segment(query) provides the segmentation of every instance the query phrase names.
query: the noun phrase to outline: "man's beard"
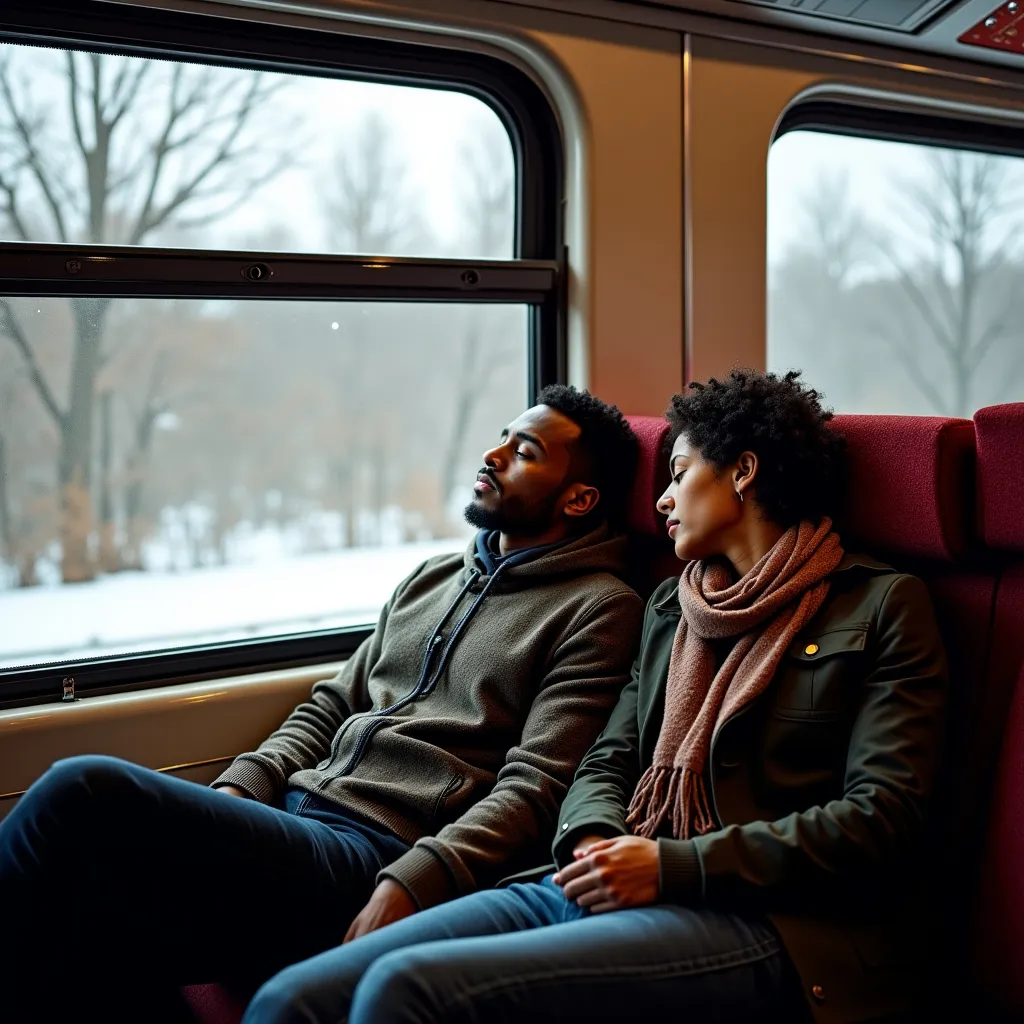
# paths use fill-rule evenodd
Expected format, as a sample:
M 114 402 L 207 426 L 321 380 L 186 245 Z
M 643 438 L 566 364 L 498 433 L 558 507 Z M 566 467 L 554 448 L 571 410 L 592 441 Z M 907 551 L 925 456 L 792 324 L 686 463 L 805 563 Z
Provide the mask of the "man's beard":
M 472 500 L 464 509 L 464 518 L 470 525 L 483 530 L 495 530 L 510 535 L 528 537 L 543 534 L 555 525 L 554 511 L 557 500 L 557 492 L 536 507 L 528 510 L 516 507 L 519 503 L 514 501 L 504 502 L 496 509 L 489 509 Z

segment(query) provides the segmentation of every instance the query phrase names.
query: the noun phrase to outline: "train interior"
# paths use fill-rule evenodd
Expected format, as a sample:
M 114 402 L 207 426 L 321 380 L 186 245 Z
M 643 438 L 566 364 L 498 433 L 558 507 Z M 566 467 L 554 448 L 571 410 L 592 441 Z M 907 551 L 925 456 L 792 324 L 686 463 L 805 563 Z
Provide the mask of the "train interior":
M 386 595 L 422 554 L 465 544 L 445 503 L 475 468 L 480 448 L 543 383 L 584 385 L 628 414 L 643 447 L 629 519 L 633 578 L 642 595 L 675 571 L 654 501 L 665 485 L 662 414 L 671 393 L 737 365 L 802 369 L 834 404 L 851 452 L 851 483 L 843 525 L 846 543 L 923 577 L 933 597 L 950 657 L 954 707 L 937 823 L 949 878 L 932 1000 L 987 1020 L 1024 1018 L 1024 825 L 1024 373 L 1018 217 L 1024 186 L 1024 4 L 975 0 L 96 0 L 40 5 L 11 0 L 0 11 L 0 126 L 9 154 L 0 161 L 0 463 L 3 576 L 0 607 L 0 818 L 56 759 L 104 752 L 205 784 L 262 739 L 365 638 Z M 64 158 L 32 130 L 74 142 L 78 106 L 56 112 L 72 77 L 120 60 L 109 101 L 131 119 L 131 86 L 157 89 L 142 65 L 216 69 L 217 74 L 275 76 L 298 90 L 256 79 L 234 112 L 210 106 L 211 118 L 267 115 L 268 130 L 301 140 L 314 164 L 332 111 L 363 100 L 300 92 L 344 82 L 478 103 L 474 133 L 500 135 L 475 178 L 445 183 L 451 167 L 421 145 L 393 187 L 429 214 L 357 233 L 358 166 L 340 161 L 331 179 L 353 185 L 320 212 L 308 199 L 329 180 L 286 164 L 265 207 L 283 206 L 276 222 L 194 202 L 192 226 L 146 226 L 190 171 L 163 167 L 147 198 L 119 177 L 104 217 L 84 213 L 87 173 L 47 176 Z M 305 444 L 345 483 L 333 499 L 339 540 L 320 544 L 359 561 L 324 563 L 326 606 L 169 632 L 170 609 L 231 604 L 250 586 L 272 604 L 282 589 L 312 587 L 311 576 L 260 576 L 262 561 L 229 558 L 260 538 L 294 536 L 290 472 Z M 452 459 L 428 466 L 416 488 L 442 497 L 407 507 L 401 484 L 376 471 L 422 418 L 442 408 Z M 374 178 L 387 179 L 417 116 L 442 126 L 464 115 L 454 106 L 393 122 L 393 150 L 371 152 L 393 107 L 374 98 L 379 117 L 346 121 Z M 273 448 L 239 448 L 234 440 L 333 403 L 328 374 L 341 374 L 352 422 L 322 418 Z M 88 433 L 93 480 L 121 480 L 83 494 L 90 512 L 76 548 L 65 467 Z M 107 316 L 86 404 L 95 428 L 72 424 L 87 338 L 83 316 Z M 228 1024 L 242 1013 L 238 995 L 213 984 L 187 990 L 198 1021 Z M 217 489 L 245 461 L 262 511 L 238 513 L 216 543 L 203 533 L 249 484 Z M 264 174 L 227 167 L 217 186 L 225 209 L 258 205 Z M 472 243 L 444 234 L 444 220 L 482 223 L 488 196 L 504 226 Z M 267 352 L 317 323 L 327 341 L 278 365 Z M 329 342 L 343 335 L 378 355 L 328 366 Z M 350 465 L 322 438 L 339 430 L 368 457 Z M 335 210 L 348 239 L 332 247 L 313 232 Z M 904 176 L 865 224 L 886 167 Z M 26 84 L 51 56 L 53 83 L 32 96 Z M 292 405 L 272 403 L 270 374 L 294 387 Z M 104 633 L 110 614 L 140 619 L 134 633 Z M 127 578 L 164 587 L 110 600 Z M 120 540 L 113 564 L 103 565 L 104 522 Z M 239 378 L 261 402 L 228 406 Z M 197 348 L 162 342 L 186 321 Z M 120 170 L 149 168 L 144 144 Z M 466 143 L 439 133 L 435 145 L 463 153 Z M 214 77 L 193 94 L 213 103 Z M 486 192 L 506 168 L 504 193 Z M 136 233 L 118 226 L 140 210 Z M 346 616 L 331 606 L 345 590 Z

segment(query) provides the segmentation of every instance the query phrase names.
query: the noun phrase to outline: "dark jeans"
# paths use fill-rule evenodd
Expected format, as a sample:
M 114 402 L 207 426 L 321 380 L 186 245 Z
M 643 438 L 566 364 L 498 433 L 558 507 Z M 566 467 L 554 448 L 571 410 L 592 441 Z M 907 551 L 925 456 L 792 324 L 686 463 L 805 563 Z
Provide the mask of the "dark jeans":
M 778 937 L 766 920 L 665 904 L 592 916 L 567 899 L 549 877 L 538 883 L 481 892 L 424 912 L 282 971 L 259 990 L 249 1007 L 243 1024 L 510 1024 L 584 1021 L 588 1024 L 673 1021 L 697 1022 L 803 1020 L 802 996 Z
M 369 822 L 344 815 L 343 809 L 294 790 L 288 793 L 285 811 L 235 797 L 109 757 L 87 756 L 60 761 L 34 784 L 0 826 L 0 1018 L 3 1022 L 61 1020 L 173 1020 L 179 985 L 236 979 L 255 985 L 284 966 L 338 944 L 372 892 L 377 872 L 408 849 L 400 839 Z

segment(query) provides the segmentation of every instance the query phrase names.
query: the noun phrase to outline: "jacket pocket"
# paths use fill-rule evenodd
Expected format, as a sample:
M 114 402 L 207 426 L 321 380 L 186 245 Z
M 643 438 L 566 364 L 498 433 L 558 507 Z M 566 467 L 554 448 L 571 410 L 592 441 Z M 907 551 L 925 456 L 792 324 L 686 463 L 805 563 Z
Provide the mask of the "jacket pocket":
M 435 820 L 439 820 L 444 816 L 444 812 L 447 801 L 461 788 L 464 782 L 464 776 L 454 774 L 440 794 L 436 802 L 434 810 L 434 816 Z
M 790 646 L 780 665 L 773 710 L 777 717 L 792 720 L 833 720 L 841 717 L 849 711 L 864 673 L 868 630 L 868 623 L 859 623 L 818 633 L 801 633 Z

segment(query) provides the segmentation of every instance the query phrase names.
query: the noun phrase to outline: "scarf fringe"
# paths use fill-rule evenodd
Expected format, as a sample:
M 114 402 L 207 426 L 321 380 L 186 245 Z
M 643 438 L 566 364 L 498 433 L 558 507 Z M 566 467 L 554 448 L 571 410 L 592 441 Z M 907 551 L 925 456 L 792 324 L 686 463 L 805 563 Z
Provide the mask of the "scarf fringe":
M 633 833 L 644 838 L 653 839 L 667 816 L 671 813 L 673 837 L 685 839 L 712 831 L 715 826 L 702 774 L 685 767 L 671 766 L 652 767 L 646 770 L 635 791 L 626 821 Z

